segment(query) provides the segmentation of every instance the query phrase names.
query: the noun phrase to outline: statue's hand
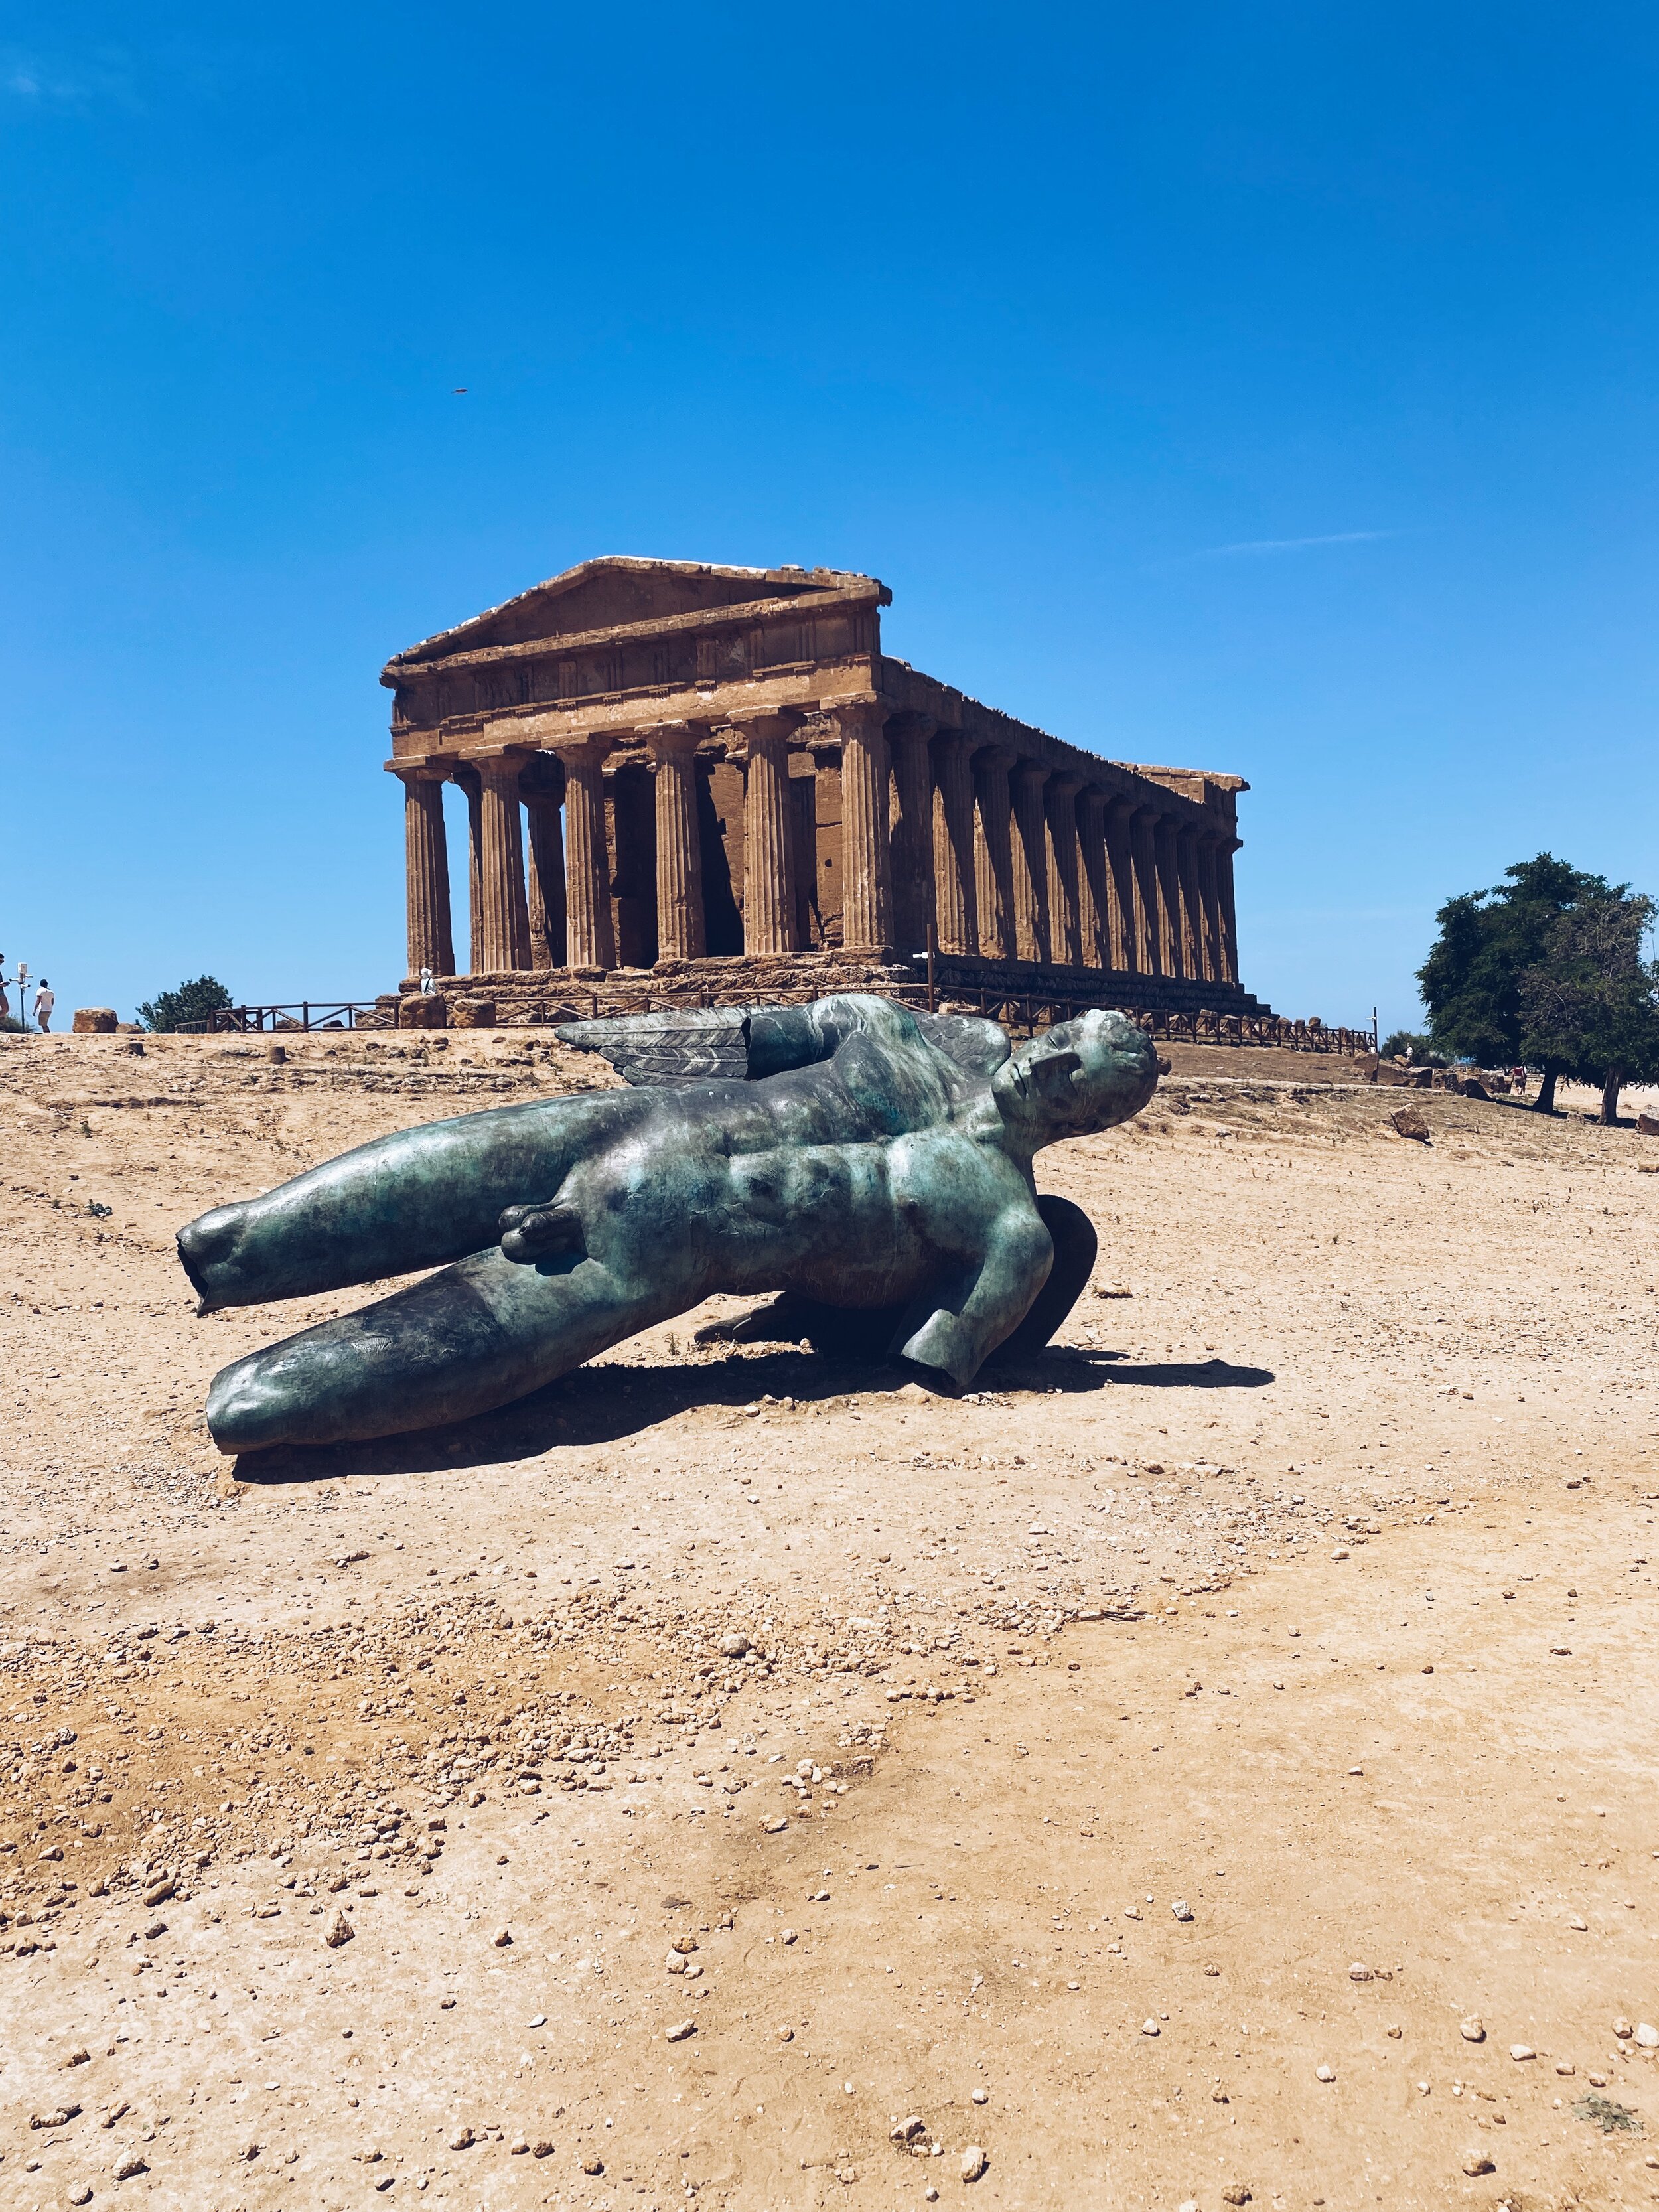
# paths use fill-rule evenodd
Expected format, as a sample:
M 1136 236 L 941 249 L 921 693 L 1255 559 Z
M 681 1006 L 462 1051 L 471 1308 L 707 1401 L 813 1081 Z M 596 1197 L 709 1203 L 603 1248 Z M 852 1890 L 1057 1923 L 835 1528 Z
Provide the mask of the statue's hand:
M 585 1238 L 580 1217 L 574 1208 L 549 1200 L 508 1207 L 501 1214 L 499 1221 L 501 1250 L 507 1259 L 519 1262 L 530 1262 L 562 1251 L 585 1252 Z

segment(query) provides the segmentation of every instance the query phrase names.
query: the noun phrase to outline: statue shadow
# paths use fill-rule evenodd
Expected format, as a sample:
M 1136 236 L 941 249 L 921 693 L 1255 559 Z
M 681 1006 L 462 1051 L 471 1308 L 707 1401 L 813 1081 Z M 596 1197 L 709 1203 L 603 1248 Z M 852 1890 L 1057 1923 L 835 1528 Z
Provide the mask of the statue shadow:
M 775 1351 L 705 1365 L 581 1368 L 508 1407 L 414 1434 L 325 1446 L 284 1446 L 238 1458 L 234 1473 L 240 1485 L 279 1486 L 406 1474 L 444 1473 L 538 1458 L 556 1447 L 587 1447 L 617 1443 L 679 1414 L 702 1410 L 738 1412 L 763 1397 L 793 1398 L 798 1404 L 896 1389 L 909 1378 L 883 1360 L 836 1358 L 781 1345 Z M 988 1365 L 976 1386 L 982 1391 L 1088 1392 L 1119 1384 L 1195 1389 L 1261 1388 L 1276 1379 L 1267 1369 L 1233 1366 L 1218 1359 L 1202 1364 L 1127 1364 L 1121 1354 L 1066 1347 L 1004 1366 Z

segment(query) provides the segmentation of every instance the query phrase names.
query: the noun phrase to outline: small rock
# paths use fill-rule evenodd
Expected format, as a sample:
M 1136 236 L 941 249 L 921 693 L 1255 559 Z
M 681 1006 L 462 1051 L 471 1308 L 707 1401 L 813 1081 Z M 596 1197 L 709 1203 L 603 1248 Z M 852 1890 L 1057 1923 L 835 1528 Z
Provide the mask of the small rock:
M 1577 1932 L 1587 1932 L 1587 1923 L 1581 1917 L 1575 1916 L 1569 1918 L 1567 1924 L 1570 1929 Z
M 86 2205 L 92 2201 L 94 2192 L 90 2185 L 83 2185 L 70 2190 L 68 2196 L 69 2204 L 77 2207 Z
M 747 1635 L 739 1631 L 732 1630 L 722 1634 L 719 1640 L 718 1649 L 723 1656 L 738 1657 L 745 1656 L 750 1649 L 750 1643 Z
M 969 2145 L 963 2151 L 961 2165 L 961 2179 L 966 2183 L 975 2182 L 982 2177 L 988 2169 L 988 2159 L 983 2148 L 976 2145 Z
M 890 2132 L 890 2140 L 897 2142 L 908 2142 L 926 2133 L 926 2123 L 921 2117 L 913 2115 L 896 2124 Z
M 555 2147 L 551 2142 L 546 2139 L 538 2139 L 532 2148 L 532 2155 L 538 2160 L 551 2155 Z
M 988 2091 L 982 2087 L 975 2087 L 971 2094 L 972 2101 L 976 2105 L 983 2106 L 988 2103 Z
M 147 2164 L 140 2154 L 134 2152 L 130 2154 L 117 2165 L 114 2170 L 114 2177 L 117 2182 L 134 2178 L 148 2171 Z
M 1236 2183 L 1223 2189 L 1221 2192 L 1222 2202 L 1228 2206 L 1242 2206 L 1249 2203 L 1253 2194 L 1248 2186 L 1241 2183 Z
M 787 1946 L 793 1946 L 798 1941 L 798 1933 L 793 1928 L 787 1928 L 781 1931 L 781 1942 Z
M 1633 2025 L 1626 2019 L 1620 2017 L 1613 2021 L 1612 2033 L 1616 2039 L 1622 2040 L 1630 2040 L 1634 2033 Z
M 1638 2045 L 1645 2049 L 1659 2048 L 1659 2029 L 1649 2023 L 1644 2021 L 1638 2024 L 1634 2039 Z
M 1183 1899 L 1172 1901 L 1171 1907 L 1172 1915 L 1178 1922 L 1188 1923 L 1193 1921 L 1194 1916 L 1190 1905 Z
M 356 1931 L 342 1911 L 337 1911 L 334 1921 L 326 1931 L 325 1941 L 329 1948 L 337 1948 L 355 1939 Z
M 1328 2083 L 1334 2082 L 1336 2079 L 1335 2069 L 1328 2063 L 1322 2063 L 1316 2069 L 1316 2078 L 1322 2082 Z
M 601 2175 L 605 2170 L 604 2162 L 597 2154 L 590 2154 L 581 2161 L 581 2169 L 584 2173 L 592 2176 Z
M 473 2147 L 475 2139 L 473 2131 L 470 2126 L 463 2125 L 457 2129 L 449 2139 L 448 2147 L 452 2151 L 460 2151 Z
M 1470 2014 L 1460 2022 L 1459 2033 L 1464 2040 L 1478 2045 L 1485 2041 L 1486 2030 L 1479 2016 Z
M 1358 1984 L 1370 1984 L 1374 1978 L 1372 1970 L 1360 1963 L 1357 1962 L 1351 1965 L 1348 1972 L 1350 1980 Z
M 1462 2171 L 1467 2175 L 1473 2177 L 1490 2173 L 1495 2171 L 1494 2161 L 1477 2148 L 1467 2154 L 1462 2160 Z
M 696 2021 L 690 2018 L 668 2028 L 665 2032 L 665 2040 L 677 2043 L 696 2034 Z
M 781 1816 L 775 1816 L 764 1820 L 762 1824 L 764 1833 L 775 1834 L 784 1832 L 787 1826 L 787 1820 Z
M 1510 2054 L 1512 2059 L 1517 2062 L 1528 2061 L 1535 2058 L 1537 2054 L 1533 2047 L 1523 2043 L 1516 2043 L 1510 2046 Z
M 1417 1110 L 1409 1107 L 1401 1107 L 1389 1116 L 1391 1124 L 1401 1137 L 1424 1142 L 1428 1141 L 1430 1134 L 1427 1122 Z
M 1572 2062 L 1560 2061 L 1556 2063 L 1554 2069 L 1558 2075 L 1565 2077 L 1571 2077 L 1576 2070 Z
M 495 1948 L 506 1948 L 511 1946 L 514 1939 L 509 1929 L 503 1928 L 495 1934 L 492 1940 Z
M 1158 2022 L 1150 2016 L 1143 2022 L 1140 2032 L 1144 2036 L 1157 2037 L 1160 2034 L 1161 2031 Z
M 777 2030 L 778 2039 L 781 2042 L 787 2043 L 793 2040 L 793 2029 L 787 2025 L 781 2025 Z
M 175 1894 L 176 1883 L 171 1879 L 163 1879 L 148 1888 L 143 1893 L 143 1903 L 148 1908 L 153 1908 L 172 1898 Z

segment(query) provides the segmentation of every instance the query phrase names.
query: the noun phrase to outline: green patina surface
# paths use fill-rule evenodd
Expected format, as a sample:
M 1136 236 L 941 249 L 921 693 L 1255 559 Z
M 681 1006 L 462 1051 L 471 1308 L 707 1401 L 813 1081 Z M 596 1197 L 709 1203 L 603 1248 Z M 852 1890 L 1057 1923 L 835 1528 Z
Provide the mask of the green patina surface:
M 780 1293 L 809 1319 L 837 1315 L 879 1325 L 888 1353 L 940 1389 L 964 1387 L 997 1347 L 1045 1341 L 1081 1290 L 1094 1254 L 1093 1231 L 1076 1207 L 1036 1194 L 1031 1162 L 1043 1145 L 1113 1125 L 1141 1110 L 1158 1081 L 1152 1042 L 1121 1014 L 1091 1012 L 1014 1050 L 990 1022 L 921 1015 L 878 997 L 842 996 L 747 1018 L 748 1077 L 550 1099 L 412 1128 L 348 1153 L 260 1197 L 209 1212 L 179 1231 L 179 1255 L 207 1310 L 319 1293 L 422 1269 L 436 1270 L 386 1299 L 256 1352 L 215 1378 L 207 1416 L 223 1450 L 354 1440 L 424 1428 L 510 1403 L 641 1329 L 685 1312 L 714 1293 Z

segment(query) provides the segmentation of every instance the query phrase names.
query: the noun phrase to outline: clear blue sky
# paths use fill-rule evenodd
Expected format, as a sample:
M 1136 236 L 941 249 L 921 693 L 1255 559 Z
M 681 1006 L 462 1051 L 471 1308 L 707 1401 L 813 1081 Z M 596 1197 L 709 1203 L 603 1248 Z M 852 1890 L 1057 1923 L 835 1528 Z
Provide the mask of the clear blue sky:
M 374 994 L 402 969 L 402 836 L 377 670 L 389 653 L 597 552 L 860 568 L 891 585 L 888 648 L 995 704 L 1109 754 L 1245 775 L 1239 885 L 1244 979 L 1283 1012 L 1408 1023 L 1435 905 L 1540 848 L 1654 890 L 1655 789 L 1659 21 L 1650 7 L 1510 4 L 898 5 L 866 11 L 728 5 L 223 5 L 13 0 L 0 41 L 0 462 L 4 481 L 0 950 L 50 974 L 64 1005 L 133 1002 L 206 968 L 246 999 Z

